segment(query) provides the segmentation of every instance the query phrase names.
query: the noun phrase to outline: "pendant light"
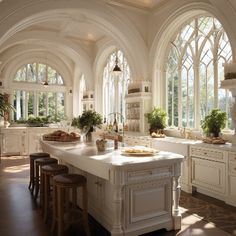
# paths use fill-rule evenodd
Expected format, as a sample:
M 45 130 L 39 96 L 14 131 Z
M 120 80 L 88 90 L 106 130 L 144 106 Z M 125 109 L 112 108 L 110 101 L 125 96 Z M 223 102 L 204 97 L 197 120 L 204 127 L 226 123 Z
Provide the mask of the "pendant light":
M 43 82 L 43 86 L 46 87 L 48 87 L 49 86 L 48 81 L 48 71 L 47 58 L 47 53 L 46 56 L 46 69 L 45 67 L 46 71 L 45 76 L 45 81 Z
M 120 75 L 122 71 L 118 64 L 118 56 L 116 52 L 115 66 L 113 69 L 113 73 L 116 75 Z

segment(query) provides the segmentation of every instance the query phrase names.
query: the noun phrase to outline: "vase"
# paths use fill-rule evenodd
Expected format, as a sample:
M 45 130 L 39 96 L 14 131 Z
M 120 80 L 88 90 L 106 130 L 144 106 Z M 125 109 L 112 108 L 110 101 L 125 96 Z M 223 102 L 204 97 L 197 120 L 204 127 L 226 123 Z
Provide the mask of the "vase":
M 86 142 L 92 142 L 92 132 L 88 131 L 90 132 L 87 132 L 86 137 Z
M 102 152 L 106 150 L 107 141 L 103 139 L 99 140 L 96 140 L 96 144 L 98 151 Z

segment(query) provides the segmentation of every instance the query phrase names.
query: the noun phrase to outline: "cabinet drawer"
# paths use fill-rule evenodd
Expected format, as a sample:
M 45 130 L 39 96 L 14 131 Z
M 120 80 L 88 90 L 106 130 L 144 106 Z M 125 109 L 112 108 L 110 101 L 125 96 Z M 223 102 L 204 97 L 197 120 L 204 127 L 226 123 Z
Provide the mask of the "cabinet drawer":
M 149 169 L 140 170 L 132 171 L 128 171 L 127 174 L 127 182 L 131 182 L 139 180 L 146 180 L 156 178 L 170 178 L 172 175 L 172 171 L 171 167 L 159 167 L 161 168 Z
M 231 174 L 235 174 L 236 176 L 236 161 L 235 163 L 233 162 L 229 162 L 229 173 Z
M 200 157 L 200 158 L 212 160 L 216 161 L 225 162 L 224 152 L 220 151 L 217 151 L 212 149 L 198 148 L 192 147 L 190 150 L 190 155 L 196 157 Z
M 236 164 L 236 153 L 230 152 L 229 153 L 229 161 L 231 162 L 235 162 Z

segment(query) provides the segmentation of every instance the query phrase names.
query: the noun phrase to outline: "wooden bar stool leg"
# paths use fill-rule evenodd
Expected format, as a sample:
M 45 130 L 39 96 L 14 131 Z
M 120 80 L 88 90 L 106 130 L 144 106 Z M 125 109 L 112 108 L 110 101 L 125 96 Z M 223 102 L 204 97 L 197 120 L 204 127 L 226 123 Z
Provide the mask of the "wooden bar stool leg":
M 82 193 L 83 197 L 82 195 L 83 207 L 83 222 L 85 229 L 86 235 L 89 236 L 90 236 L 90 231 L 88 221 L 88 209 L 87 194 L 87 187 L 85 184 L 82 188 L 83 194 Z
M 33 184 L 34 180 L 34 163 L 33 159 L 30 159 L 30 180 L 28 188 L 31 192 L 32 193 Z
M 58 200 L 57 204 L 58 210 L 58 234 L 56 235 L 60 236 L 63 236 L 64 230 L 64 206 L 65 194 L 65 190 L 63 188 L 59 187 L 58 188 L 58 193 L 57 191 Z
M 58 203 L 57 202 L 57 188 L 55 184 L 53 182 L 53 211 L 52 222 L 51 231 L 52 233 L 55 229 L 57 217 L 58 217 L 57 208 Z
M 34 197 L 36 201 L 39 191 L 39 166 L 40 165 L 36 164 L 36 170 L 35 185 L 35 194 Z
M 72 188 L 72 206 L 75 210 L 77 203 L 76 205 L 77 201 L 77 188 Z
M 50 199 L 49 200 L 50 190 L 50 175 L 45 175 L 44 179 L 45 183 L 44 190 L 44 200 L 43 204 L 44 210 L 44 216 L 43 214 L 44 222 L 46 223 L 48 216 L 49 201 Z
M 44 215 L 44 208 L 43 210 L 44 202 L 44 193 L 45 181 L 45 177 L 46 177 L 43 173 L 42 175 L 41 165 L 40 167 L 40 174 L 41 172 L 40 180 L 40 184 L 39 189 L 40 187 L 40 193 L 39 206 L 42 207 L 42 212 Z

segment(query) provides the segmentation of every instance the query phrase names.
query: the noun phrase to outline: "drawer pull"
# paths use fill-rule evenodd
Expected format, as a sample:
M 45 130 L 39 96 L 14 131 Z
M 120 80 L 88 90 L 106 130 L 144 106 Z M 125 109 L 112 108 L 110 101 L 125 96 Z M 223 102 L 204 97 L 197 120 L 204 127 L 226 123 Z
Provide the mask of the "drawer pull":
M 207 152 L 204 152 L 204 155 L 207 155 Z

